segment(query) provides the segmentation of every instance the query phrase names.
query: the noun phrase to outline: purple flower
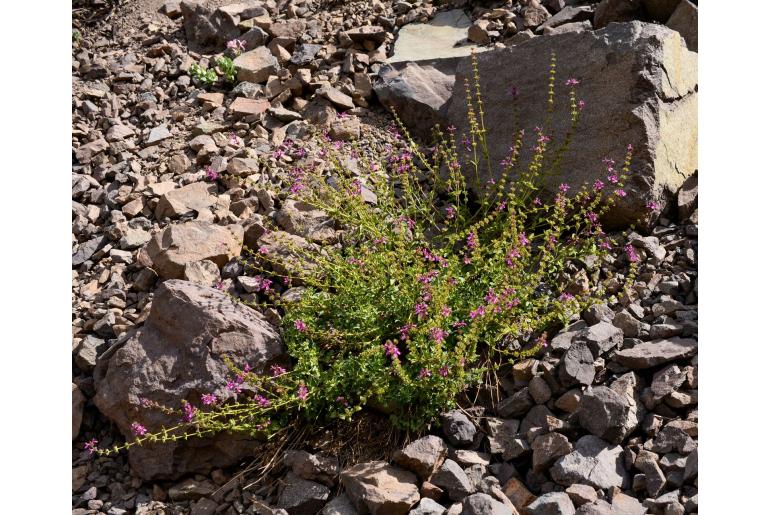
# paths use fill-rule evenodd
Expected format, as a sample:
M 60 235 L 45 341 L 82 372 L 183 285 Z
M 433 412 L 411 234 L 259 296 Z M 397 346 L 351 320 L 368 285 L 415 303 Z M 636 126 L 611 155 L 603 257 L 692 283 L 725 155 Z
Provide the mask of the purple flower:
M 604 183 L 600 180 L 597 179 L 594 183 L 594 185 L 593 186 L 595 191 L 601 191 L 604 187 Z
M 295 320 L 294 325 L 295 329 L 300 332 L 304 332 L 307 330 L 307 326 L 303 320 L 299 319 Z
M 408 335 L 411 330 L 412 329 L 416 327 L 416 325 L 411 323 L 409 323 L 399 328 L 400 335 L 400 339 L 403 341 L 407 340 Z
M 448 317 L 451 315 L 452 311 L 452 309 L 446 305 L 441 308 L 441 312 L 442 316 L 447 317 Z
M 660 205 L 655 201 L 651 201 L 647 202 L 646 206 L 649 210 L 654 211 L 660 208 Z
M 226 46 L 228 49 L 232 49 L 236 51 L 237 52 L 245 51 L 245 46 L 246 42 L 247 41 L 243 40 L 234 39 L 227 42 Z
M 537 197 L 533 200 L 533 204 L 536 206 L 541 206 L 542 204 L 542 202 L 539 197 Z
M 569 185 L 565 183 L 561 183 L 559 186 L 559 191 L 563 193 L 566 193 L 570 188 L 570 186 Z
M 266 398 L 260 394 L 256 394 L 254 398 L 254 401 L 261 407 L 266 407 L 270 406 L 270 401 Z
M 445 208 L 446 214 L 446 218 L 449 219 L 453 219 L 456 215 L 456 211 L 454 207 L 452 206 L 448 206 Z
M 307 387 L 303 384 L 300 384 L 297 390 L 297 396 L 300 400 L 304 401 L 307 399 L 308 395 L 308 391 Z
M 336 402 L 341 403 L 345 408 L 349 407 L 349 403 L 345 397 L 343 396 L 339 396 L 336 398 Z
M 206 393 L 201 396 L 201 400 L 204 405 L 211 405 L 216 404 L 217 400 L 216 396 L 212 394 Z
M 610 173 L 607 177 L 610 183 L 611 182 L 613 184 L 617 184 L 619 181 L 618 175 L 614 173 Z
M 607 250 L 611 250 L 611 245 L 609 241 L 605 240 L 599 244 L 600 249 L 601 248 Z
M 427 316 L 428 312 L 428 305 L 425 303 L 418 303 L 415 307 L 415 312 L 417 316 L 421 319 Z
M 277 365 L 272 365 L 270 368 L 271 373 L 273 377 L 277 377 L 282 375 L 286 373 L 286 369 L 281 366 Z
M 92 455 L 97 452 L 98 440 L 94 438 L 88 441 L 84 444 L 84 449 L 89 453 L 87 454 Z
M 133 422 L 130 427 L 135 436 L 143 436 L 147 433 L 147 429 L 141 424 L 137 422 Z
M 614 193 L 621 198 L 626 196 L 628 194 L 622 189 L 616 189 Z
M 258 250 L 258 251 L 260 254 L 265 255 L 269 254 L 269 250 L 267 247 L 263 246 L 261 246 Z
M 208 166 L 205 171 L 206 178 L 212 182 L 217 180 L 219 176 L 217 172 L 210 166 Z
M 396 359 L 401 353 L 397 346 L 392 341 L 388 340 L 383 346 L 384 347 L 386 356 Z
M 580 84 L 579 80 L 578 80 L 574 78 L 569 78 L 565 83 L 566 86 L 573 87 L 578 85 L 579 84 Z
M 456 127 L 452 125 L 451 125 L 447 127 L 447 131 L 451 134 L 452 134 L 456 131 Z
M 567 302 L 568 301 L 570 301 L 574 299 L 574 295 L 570 294 L 572 293 L 564 292 L 559 296 L 559 300 Z
M 431 377 L 432 375 L 432 373 L 427 368 L 423 368 L 419 371 L 418 376 L 418 378 L 422 379 L 424 378 Z
M 516 86 L 512 85 L 508 88 L 508 95 L 513 98 L 517 98 L 519 94 L 519 90 Z
M 439 374 L 443 377 L 447 377 L 449 373 L 448 367 L 446 366 L 441 366 L 439 370 Z
M 430 335 L 434 342 L 439 343 L 443 342 L 448 333 L 440 327 L 434 327 L 429 330 Z
M 586 102 L 582 99 L 578 101 L 577 105 L 579 110 L 582 111 L 584 108 L 586 104 Z
M 475 231 L 471 231 L 467 237 L 466 242 L 468 248 L 472 250 L 477 248 L 478 246 L 478 240 Z
M 469 316 L 472 320 L 485 315 L 486 314 L 486 310 L 484 306 L 479 306 L 479 307 L 469 313 Z
M 529 244 L 529 241 L 526 236 L 525 233 L 521 233 L 518 235 L 519 243 L 523 246 L 525 246 Z
M 241 385 L 240 387 L 240 382 L 236 381 L 228 380 L 226 383 L 226 389 L 235 392 L 236 394 L 241 393 L 242 389 Z
M 185 402 L 183 405 L 183 422 L 191 422 L 193 419 L 197 410 L 191 403 Z
M 639 261 L 639 257 L 635 250 L 635 248 L 630 244 L 629 244 L 624 247 L 624 249 L 628 258 L 629 262 L 634 263 L 638 261 Z
M 592 212 L 588 212 L 587 214 L 586 212 L 586 218 L 592 223 L 596 223 L 597 219 L 598 221 L 598 216 L 597 214 Z

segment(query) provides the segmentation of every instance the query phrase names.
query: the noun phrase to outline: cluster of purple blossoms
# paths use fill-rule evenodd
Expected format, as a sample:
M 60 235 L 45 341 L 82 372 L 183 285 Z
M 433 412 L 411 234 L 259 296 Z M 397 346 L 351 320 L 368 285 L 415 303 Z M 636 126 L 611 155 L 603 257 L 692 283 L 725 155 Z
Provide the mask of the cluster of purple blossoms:
M 572 87 L 576 86 L 580 84 L 580 81 L 575 78 L 569 78 L 565 83 L 566 86 Z
M 297 392 L 297 396 L 300 400 L 305 401 L 308 397 L 308 393 L 309 393 L 307 388 L 304 384 L 300 384 L 298 387 Z
M 447 366 L 443 366 L 439 368 L 439 374 L 443 377 L 447 377 L 449 374 L 449 370 Z
M 130 427 L 134 435 L 139 437 L 144 436 L 147 432 L 147 431 L 146 427 L 141 424 L 137 422 L 133 422 Z
M 652 211 L 658 210 L 660 207 L 660 205 L 655 201 L 648 201 L 646 205 L 647 209 L 651 210 Z
M 385 354 L 395 360 L 401 353 L 396 344 L 388 339 L 383 346 L 385 350 Z
M 440 311 L 442 316 L 447 317 L 451 316 L 452 312 L 452 310 L 449 306 L 443 305 Z
M 301 332 L 305 332 L 307 330 L 307 326 L 305 322 L 300 319 L 298 319 L 294 321 L 294 327 L 297 331 Z
M 350 405 L 347 399 L 343 396 L 338 396 L 335 401 L 341 404 L 346 408 L 348 408 Z
M 624 250 L 626 253 L 629 262 L 634 263 L 638 261 L 639 261 L 639 257 L 635 249 L 631 244 L 627 244 L 624 248 Z
M 475 319 L 479 317 L 483 317 L 486 313 L 486 310 L 484 306 L 480 306 L 473 310 L 469 313 L 469 317 L 471 320 Z
M 229 135 L 229 142 L 232 146 L 236 146 L 236 148 L 239 144 L 239 140 L 237 135 L 233 132 L 232 131 Z
M 601 191 L 604 187 L 604 183 L 600 180 L 597 179 L 594 183 L 593 187 L 596 192 Z
M 429 332 L 432 340 L 437 343 L 442 343 L 448 334 L 448 332 L 441 328 L 437 327 L 434 327 L 429 330 Z
M 570 186 L 569 185 L 565 183 L 561 183 L 559 186 L 559 191 L 563 193 L 566 193 L 570 188 Z
M 416 328 L 416 325 L 412 323 L 409 323 L 399 328 L 400 338 L 402 341 L 406 341 L 409 335 L 409 333 L 412 329 Z
M 623 198 L 624 197 L 628 194 L 622 189 L 616 189 L 614 193 L 619 197 Z
M 205 171 L 205 175 L 207 179 L 213 182 L 217 180 L 219 176 L 219 175 L 211 166 L 207 166 L 206 170 Z
M 586 213 L 586 217 L 588 221 L 592 223 L 596 223 L 598 219 L 598 215 L 595 213 L 590 211 Z
M 562 301 L 566 302 L 570 301 L 574 299 L 574 295 L 568 292 L 564 292 L 559 296 L 559 300 Z
M 254 400 L 259 406 L 264 408 L 270 406 L 270 401 L 266 398 L 259 394 L 254 395 Z
M 245 51 L 246 40 L 233 39 L 227 42 L 226 47 L 227 49 L 231 49 L 238 53 Z
M 290 193 L 296 194 L 304 190 L 305 188 L 303 181 L 305 175 L 305 171 L 299 167 L 294 167 L 290 173 L 293 179 L 292 187 L 291 185 L 290 189 Z
M 94 438 L 88 441 L 84 444 L 84 449 L 89 453 L 87 454 L 92 455 L 97 452 L 98 440 Z
M 431 377 L 432 375 L 431 371 L 426 368 L 422 368 L 419 372 L 417 377 L 421 379 Z
M 254 276 L 255 282 L 255 289 L 259 292 L 263 291 L 268 292 L 271 288 L 273 281 L 260 275 Z
M 188 423 L 192 421 L 195 415 L 198 410 L 191 404 L 187 402 L 183 402 L 183 421 Z
M 454 219 L 456 215 L 456 209 L 452 206 L 447 206 L 445 209 L 447 219 Z
M 422 302 L 417 304 L 416 304 L 414 309 L 415 313 L 418 317 L 418 319 L 422 319 L 428 316 L 428 306 L 426 303 Z
M 525 233 L 519 233 L 518 237 L 520 245 L 525 246 L 527 246 L 530 242 L 527 237 Z
M 439 273 L 437 270 L 433 270 L 424 274 L 418 275 L 417 279 L 421 284 L 426 285 L 433 281 L 437 277 Z
M 273 377 L 277 377 L 283 375 L 287 373 L 287 370 L 283 367 L 279 365 L 271 365 L 270 370 Z
M 478 240 L 477 235 L 475 231 L 471 231 L 468 235 L 466 239 L 466 243 L 467 247 L 471 250 L 478 248 Z
M 216 395 L 207 393 L 202 395 L 201 396 L 201 402 L 205 405 L 211 405 L 216 404 L 217 400 L 217 399 Z

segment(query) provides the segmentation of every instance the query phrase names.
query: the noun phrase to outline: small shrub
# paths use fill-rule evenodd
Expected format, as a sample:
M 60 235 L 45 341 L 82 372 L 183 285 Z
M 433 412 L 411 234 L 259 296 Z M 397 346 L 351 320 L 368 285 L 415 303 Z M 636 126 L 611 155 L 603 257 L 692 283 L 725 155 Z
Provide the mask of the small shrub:
M 192 64 L 190 70 L 191 77 L 204 87 L 208 88 L 214 85 L 219 80 L 220 74 L 226 83 L 231 84 L 235 82 L 237 74 L 234 63 L 233 58 L 227 55 L 223 55 L 216 59 L 216 68 L 205 69 L 197 64 Z M 245 50 L 245 41 L 235 39 L 227 42 L 227 52 L 236 57 Z
M 125 446 L 225 431 L 270 435 L 300 416 L 315 424 L 334 418 L 347 420 L 366 406 L 386 412 L 396 427 L 423 430 L 439 413 L 453 406 L 459 394 L 508 362 L 542 352 L 550 336 L 584 308 L 606 296 L 597 264 L 616 246 L 602 230 L 600 218 L 623 192 L 633 149 L 625 150 L 620 167 L 606 159 L 607 178 L 573 191 L 564 183 L 553 197 L 542 196 L 542 177 L 557 170 L 579 120 L 583 105 L 577 96 L 578 80 L 557 81 L 555 62 L 552 58 L 546 119 L 553 110 L 556 88 L 564 89 L 570 105 L 571 129 L 558 143 L 547 126 L 515 132 L 510 152 L 495 183 L 479 184 L 477 170 L 488 163 L 482 100 L 476 71 L 475 90 L 467 83 L 469 133 L 460 136 L 452 126 L 436 134 L 436 145 L 426 151 L 394 129 L 395 145 L 374 143 L 375 152 L 318 136 L 318 151 L 310 156 L 306 146 L 288 144 L 276 151 L 277 158 L 288 152 L 299 165 L 292 172 L 291 197 L 324 211 L 343 229 L 340 244 L 326 246 L 316 253 L 285 242 L 294 260 L 276 262 L 269 248 L 253 249 L 243 263 L 259 277 L 260 296 L 254 307 L 272 307 L 283 313 L 283 337 L 293 362 L 289 370 L 276 365 L 261 375 L 244 363 L 227 362 L 233 375 L 227 385 L 232 397 L 226 400 L 204 395 L 198 408 L 186 403 L 177 411 L 181 425 L 152 432 L 142 427 L 135 428 L 136 439 Z M 280 291 L 300 284 L 304 290 L 297 300 L 284 301 Z M 523 145 L 532 146 L 532 159 L 519 161 Z M 347 163 L 357 158 L 359 172 L 355 174 Z

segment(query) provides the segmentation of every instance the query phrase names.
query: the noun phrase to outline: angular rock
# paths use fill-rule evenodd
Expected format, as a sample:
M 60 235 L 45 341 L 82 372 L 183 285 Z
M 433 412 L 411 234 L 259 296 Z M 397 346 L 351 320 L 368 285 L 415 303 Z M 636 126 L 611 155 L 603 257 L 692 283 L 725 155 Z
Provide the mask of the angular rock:
M 278 61 L 266 46 L 261 46 L 244 53 L 235 58 L 233 62 L 237 72 L 237 78 L 240 83 L 244 81 L 259 84 L 264 82 L 278 71 Z
M 472 443 L 477 431 L 475 426 L 464 413 L 458 410 L 453 410 L 441 415 L 442 428 L 444 433 L 453 445 L 468 445 Z
M 193 212 L 199 213 L 204 210 L 206 210 L 216 202 L 216 185 L 199 182 L 195 182 L 177 189 L 172 190 L 162 195 L 155 210 L 155 216 L 159 221 L 166 217 L 175 218 Z
M 528 390 L 534 401 L 538 404 L 544 404 L 550 400 L 552 395 L 551 389 L 545 379 L 541 376 L 535 376 L 529 381 Z
M 409 513 L 409 515 L 443 515 L 446 510 L 443 506 L 430 498 L 424 497 L 420 501 Z
M 523 388 L 512 395 L 504 399 L 494 407 L 496 411 L 501 417 L 511 417 L 522 416 L 527 413 L 534 403 L 534 401 L 527 388 Z
M 186 223 L 168 226 L 164 231 L 155 235 L 148 244 L 139 251 L 138 260 L 142 265 L 153 268 L 163 279 L 171 279 L 182 278 L 187 264 L 207 259 L 216 263 L 220 268 L 234 257 L 240 255 L 244 234 L 243 226 L 238 225 L 224 226 L 214 225 L 204 222 L 192 221 Z
M 619 446 L 610 444 L 593 435 L 587 435 L 580 438 L 577 442 L 573 452 L 559 459 L 550 470 L 551 477 L 558 483 L 565 486 L 569 486 L 575 483 L 582 483 L 598 488 L 622 487 L 624 483 L 628 481 L 627 473 L 624 467 L 622 454 L 624 450 Z
M 559 376 L 562 383 L 566 386 L 571 386 L 575 384 L 590 385 L 593 381 L 595 376 L 594 355 L 589 348 L 587 343 L 582 341 L 575 341 L 563 356 L 559 370 Z
M 166 125 L 161 125 L 151 129 L 146 141 L 146 145 L 149 146 L 157 144 L 167 139 L 173 137 Z
M 645 515 L 647 512 L 646 508 L 635 498 L 617 491 L 612 498 L 612 515 Z
M 677 199 L 678 213 L 680 221 L 687 220 L 697 208 L 698 204 L 698 179 L 696 174 L 687 179 L 677 193 Z M 684 2 L 687 0 L 681 0 Z
M 206 259 L 196 262 L 189 263 L 185 266 L 183 279 L 198 284 L 205 286 L 214 286 L 221 278 L 219 267 L 212 261 Z
M 602 321 L 583 330 L 576 336 L 575 341 L 581 341 L 586 343 L 594 356 L 597 358 L 606 352 L 621 345 L 623 341 L 623 331 L 610 323 Z
M 612 506 L 607 502 L 603 500 L 599 499 L 590 503 L 585 504 L 581 506 L 576 510 L 575 515 L 619 515 L 621 514 L 615 514 L 612 510 Z
M 526 485 L 516 478 L 512 476 L 505 484 L 502 489 L 504 493 L 512 503 L 517 510 L 522 511 L 526 508 L 525 507 L 535 500 L 536 496 L 530 492 Z
M 401 450 L 395 452 L 393 456 L 394 462 L 400 466 L 416 473 L 420 479 L 425 480 L 429 477 L 440 467 L 447 455 L 448 449 L 446 445 L 442 439 L 433 435 L 429 435 L 414 441 L 409 444 Z
M 606 27 L 609 23 L 631 21 L 637 16 L 640 9 L 642 0 L 602 0 L 596 7 L 593 20 L 595 28 L 600 29 Z
M 580 425 L 593 434 L 612 443 L 621 443 L 638 425 L 640 421 L 638 409 L 633 397 L 629 398 L 625 395 L 605 386 L 595 386 L 587 389 L 581 399 L 577 412 Z
M 480 493 L 476 493 L 465 498 L 462 502 L 462 509 L 459 515 L 513 515 L 511 510 L 502 503 L 496 500 L 488 494 Z
M 230 112 L 238 116 L 257 116 L 267 111 L 270 106 L 269 102 L 264 99 L 256 99 L 241 97 L 237 97 L 229 107 Z
M 293 235 L 283 231 L 273 231 L 262 234 L 256 241 L 256 250 L 267 256 L 273 269 L 278 273 L 295 277 L 301 277 L 311 274 L 315 265 L 307 259 L 307 255 L 312 255 L 321 251 L 318 247 L 299 236 Z
M 344 493 L 336 497 L 324 506 L 320 513 L 322 515 L 358 515 L 358 511 L 354 507 L 348 498 Z
M 680 369 L 677 365 L 669 365 L 654 374 L 651 385 L 651 389 L 655 400 L 658 401 L 667 395 L 675 391 L 683 384 L 688 375 Z
M 374 515 L 406 515 L 412 506 L 420 500 L 419 491 L 417 487 L 417 478 L 412 473 L 391 466 L 384 462 L 377 461 L 358 464 L 343 471 L 340 477 L 347 494 L 353 504 L 360 513 L 370 513 Z
M 565 491 L 569 496 L 575 506 L 579 507 L 585 504 L 591 503 L 597 500 L 597 494 L 594 488 L 587 485 L 575 484 L 568 487 Z
M 164 425 L 169 427 L 179 422 L 177 417 L 141 407 L 141 398 L 167 406 L 178 406 L 181 398 L 199 406 L 201 394 L 212 393 L 221 398 L 227 398 L 226 381 L 229 371 L 223 359 L 226 355 L 239 365 L 247 363 L 258 373 L 266 368 L 268 364 L 283 359 L 285 351 L 277 331 L 257 311 L 232 301 L 225 292 L 179 280 L 167 280 L 157 289 L 146 323 L 101 355 L 94 374 L 96 393 L 94 402 L 102 413 L 115 423 L 122 433 L 130 439 L 132 422 L 139 422 L 152 431 Z M 230 466 L 254 450 L 255 443 L 243 437 L 221 434 L 211 438 L 131 447 L 128 454 L 133 471 L 146 480 L 175 478 L 187 473 L 207 471 L 214 467 Z
M 504 461 L 506 461 L 519 456 L 529 449 L 529 445 L 524 445 L 517 437 L 517 433 L 519 426 L 519 421 L 515 419 L 507 419 L 487 418 L 489 448 L 493 455 L 501 454 Z
M 567 437 L 559 433 L 546 433 L 548 434 L 537 436 L 532 444 L 533 455 L 532 458 L 533 468 L 535 472 L 541 472 L 546 470 L 552 466 L 557 459 L 570 453 L 573 449 Z
M 331 491 L 326 486 L 300 478 L 291 472 L 288 472 L 286 479 L 286 485 L 281 492 L 277 502 L 277 507 L 284 509 L 290 515 L 315 515 L 325 504 Z
M 673 361 L 693 357 L 697 352 L 698 345 L 696 340 L 676 337 L 668 339 L 663 339 L 640 343 L 629 349 L 624 349 L 615 353 L 613 360 L 621 365 L 634 370 L 644 369 L 653 367 Z
M 331 86 L 325 86 L 316 91 L 317 95 L 328 100 L 337 107 L 341 109 L 352 109 L 356 106 L 350 96 Z
M 457 463 L 450 459 L 446 459 L 439 469 L 431 478 L 430 482 L 446 491 L 450 499 L 454 501 L 458 501 L 475 492 L 475 490 L 467 475 Z
M 91 258 L 94 254 L 108 243 L 108 239 L 104 235 L 98 236 L 80 244 L 75 252 L 72 256 L 72 266 L 75 267 L 80 265 Z
M 655 454 L 645 450 L 641 450 L 637 456 L 633 465 L 645 475 L 645 484 L 647 492 L 650 497 L 657 497 L 663 488 L 666 482 L 666 477 L 660 468 Z
M 569 496 L 563 492 L 551 492 L 539 497 L 524 510 L 525 515 L 575 515 L 575 508 Z

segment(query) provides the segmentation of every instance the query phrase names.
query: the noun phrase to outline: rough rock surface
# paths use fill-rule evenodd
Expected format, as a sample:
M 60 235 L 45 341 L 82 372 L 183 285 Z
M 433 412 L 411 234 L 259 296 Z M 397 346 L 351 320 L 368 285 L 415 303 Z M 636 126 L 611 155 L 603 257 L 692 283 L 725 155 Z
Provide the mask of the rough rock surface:
M 384 462 L 370 462 L 356 465 L 342 471 L 341 476 L 341 481 L 349 498 L 360 513 L 370 513 L 374 515 L 403 515 L 409 512 L 410 508 L 419 501 L 420 497 L 417 485 L 417 478 L 410 472 L 393 467 Z
M 198 406 L 202 393 L 213 393 L 221 398 L 227 398 L 226 381 L 228 370 L 222 359 L 225 355 L 259 370 L 283 356 L 284 349 L 276 330 L 258 313 L 234 302 L 219 290 L 179 280 L 168 280 L 157 290 L 148 319 L 143 327 L 112 347 L 100 357 L 95 377 L 96 394 L 94 401 L 102 413 L 111 419 L 127 437 L 131 436 L 131 423 L 138 422 L 149 428 L 159 428 L 162 424 L 171 425 L 176 421 L 157 411 L 141 408 L 142 398 L 168 406 L 177 405 L 182 398 Z M 133 447 L 129 452 L 129 458 L 137 474 L 146 479 L 173 478 L 186 473 L 230 465 L 254 448 L 254 443 L 241 438 L 221 436 L 211 439 Z

